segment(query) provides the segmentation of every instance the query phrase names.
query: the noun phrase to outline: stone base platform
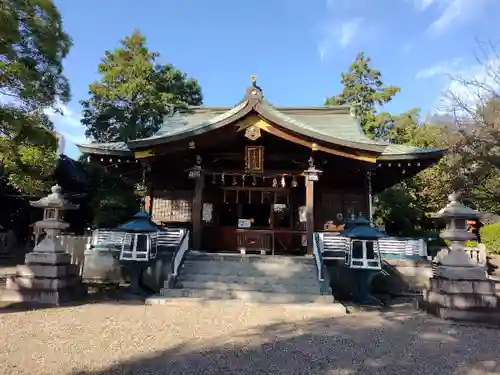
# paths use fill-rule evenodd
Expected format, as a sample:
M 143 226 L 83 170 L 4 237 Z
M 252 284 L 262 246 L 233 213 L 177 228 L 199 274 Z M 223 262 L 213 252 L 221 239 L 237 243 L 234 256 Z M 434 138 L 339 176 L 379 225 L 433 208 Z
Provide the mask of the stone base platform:
M 430 280 L 430 288 L 423 291 L 423 298 L 419 303 L 419 308 L 431 314 L 444 319 L 467 321 L 481 322 L 500 325 L 500 296 L 496 295 L 495 284 L 490 280 L 455 280 L 436 277 Z
M 87 296 L 87 290 L 85 286 L 81 285 L 76 287 L 56 290 L 46 290 L 24 289 L 15 290 L 11 289 L 6 289 L 0 292 L 0 300 L 5 302 L 22 303 L 46 305 L 54 305 L 56 306 L 82 299 Z
M 70 263 L 71 259 L 71 255 L 66 253 L 38 253 L 34 252 L 26 255 L 25 265 L 19 265 L 15 276 L 7 277 L 6 284 L 6 288 L 0 294 L 0 300 L 10 302 L 20 302 L 49 305 L 58 305 L 83 298 L 87 295 L 86 287 L 82 284 L 81 279 L 78 275 L 78 270 L 77 266 Z

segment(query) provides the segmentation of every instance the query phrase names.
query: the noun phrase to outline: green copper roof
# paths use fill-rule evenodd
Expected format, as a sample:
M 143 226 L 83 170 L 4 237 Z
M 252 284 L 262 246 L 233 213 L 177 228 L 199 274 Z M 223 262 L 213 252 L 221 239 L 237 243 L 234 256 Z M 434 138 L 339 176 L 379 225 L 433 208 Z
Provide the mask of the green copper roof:
M 247 101 L 243 101 L 242 103 L 232 108 L 221 113 L 216 113 L 216 109 L 212 110 L 208 108 L 191 109 L 191 113 L 187 112 L 183 113 L 176 112 L 173 116 L 167 116 L 164 118 L 164 122 L 160 129 L 152 136 L 138 140 L 130 141 L 128 145 L 134 145 L 134 143 L 158 139 L 168 139 L 171 141 L 182 136 L 184 134 L 189 133 L 194 135 L 212 130 L 213 126 L 239 112 L 247 105 Z
M 81 152 L 90 154 L 121 155 L 133 155 L 131 150 L 193 137 L 222 127 L 240 120 L 253 111 L 257 114 L 278 125 L 316 140 L 328 143 L 376 153 L 383 160 L 439 156 L 443 153 L 443 149 L 423 149 L 409 146 L 392 144 L 382 141 L 369 139 L 364 133 L 358 120 L 350 114 L 350 108 L 346 106 L 314 107 L 275 107 L 264 99 L 262 93 L 258 87 L 254 86 L 247 89 L 246 98 L 234 107 L 194 107 L 180 110 L 173 115 L 165 117 L 164 122 L 160 129 L 151 137 L 130 141 L 126 145 L 124 142 L 77 145 Z

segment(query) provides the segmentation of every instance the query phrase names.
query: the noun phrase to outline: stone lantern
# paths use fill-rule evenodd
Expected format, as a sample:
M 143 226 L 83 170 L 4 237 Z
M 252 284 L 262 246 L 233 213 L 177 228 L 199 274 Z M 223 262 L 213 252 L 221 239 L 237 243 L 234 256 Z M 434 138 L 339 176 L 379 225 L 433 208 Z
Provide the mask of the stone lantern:
M 40 303 L 45 304 L 59 304 L 85 295 L 86 291 L 81 282 L 77 266 L 71 263 L 71 254 L 67 253 L 58 238 L 62 230 L 67 229 L 70 225 L 60 219 L 64 210 L 74 210 L 80 207 L 69 202 L 62 196 L 62 188 L 57 185 L 52 187 L 52 193 L 38 201 L 30 202 L 31 206 L 44 209 L 44 219 L 35 223 L 35 228 L 43 230 L 46 235 L 35 247 L 32 252 L 26 255 L 25 264 L 17 267 L 17 273 L 14 277 L 7 279 L 6 290 L 2 295 L 2 299 L 7 301 Z
M 378 239 L 386 236 L 386 234 L 371 226 L 370 221 L 363 217 L 359 217 L 350 222 L 350 227 L 343 232 L 343 236 L 350 238 L 350 243 L 349 248 L 346 253 L 345 265 L 354 273 L 357 286 L 357 290 L 352 300 L 357 303 L 380 303 L 370 292 L 371 283 L 376 274 L 381 271 L 381 260 L 378 243 Z
M 119 258 L 120 262 L 131 270 L 131 285 L 125 289 L 123 293 L 140 296 L 147 296 L 152 292 L 141 282 L 145 271 L 155 259 L 157 255 L 158 238 L 158 234 L 161 230 L 156 224 L 152 222 L 149 214 L 145 212 L 140 211 L 129 221 L 121 225 L 116 229 L 124 233 Z
M 447 206 L 434 215 L 434 218 L 446 221 L 446 230 L 440 234 L 441 238 L 450 242 L 450 248 L 447 254 L 443 256 L 434 276 L 430 280 L 430 286 L 423 294 L 423 299 L 420 304 L 421 308 L 437 316 L 448 319 L 496 322 L 500 323 L 500 309 L 499 298 L 495 293 L 495 284 L 488 278 L 485 268 L 474 263 L 464 250 L 466 241 L 477 238 L 474 234 L 467 231 L 466 220 L 476 220 L 481 216 L 478 212 L 461 204 L 458 200 L 458 195 L 454 193 L 449 196 L 449 202 Z

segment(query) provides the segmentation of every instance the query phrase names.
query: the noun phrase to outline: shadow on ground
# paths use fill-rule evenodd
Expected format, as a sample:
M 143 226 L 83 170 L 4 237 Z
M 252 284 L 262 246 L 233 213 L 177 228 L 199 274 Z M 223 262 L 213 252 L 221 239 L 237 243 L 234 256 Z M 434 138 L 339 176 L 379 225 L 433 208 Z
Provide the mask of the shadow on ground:
M 91 291 L 87 296 L 79 300 L 62 303 L 59 305 L 54 305 L 33 303 L 0 301 L 0 314 L 6 314 L 27 311 L 42 310 L 81 306 L 92 304 L 107 304 L 130 305 L 145 305 L 145 297 L 130 295 L 123 292 L 123 289 L 118 289 L 115 287 L 100 287 Z
M 241 375 L 312 374 L 357 374 L 361 375 L 380 374 L 444 374 L 496 374 L 500 372 L 500 363 L 498 357 L 498 331 L 480 327 L 455 325 L 426 317 L 420 313 L 407 311 L 401 312 L 394 311 L 381 314 L 367 313 L 334 319 L 306 320 L 299 323 L 277 323 L 213 339 L 208 342 L 201 340 L 174 347 L 148 356 L 138 357 L 95 372 L 78 371 L 70 374 L 75 375 L 136 374 L 237 374 Z

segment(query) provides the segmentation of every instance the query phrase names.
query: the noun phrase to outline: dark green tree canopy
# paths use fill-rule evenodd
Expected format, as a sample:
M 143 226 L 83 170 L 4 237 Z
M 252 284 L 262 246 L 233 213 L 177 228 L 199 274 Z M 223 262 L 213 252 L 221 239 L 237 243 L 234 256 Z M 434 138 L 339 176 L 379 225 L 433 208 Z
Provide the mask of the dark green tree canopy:
M 150 136 L 159 129 L 164 117 L 169 111 L 169 105 L 202 105 L 202 93 L 197 81 L 169 64 L 165 65 L 157 63 L 158 53 L 149 51 L 145 38 L 139 31 L 135 32 L 121 41 L 121 46 L 113 51 L 106 51 L 98 69 L 102 77 L 99 81 L 92 83 L 89 88 L 90 98 L 81 102 L 83 109 L 83 117 L 82 122 L 86 128 L 86 136 L 98 142 L 123 141 Z
M 355 60 L 349 68 L 348 72 L 341 74 L 341 82 L 343 86 L 342 92 L 336 96 L 325 99 L 325 105 L 339 105 L 348 104 L 352 106 L 356 115 L 360 120 L 365 133 L 370 137 L 375 138 L 380 138 L 386 136 L 386 123 L 383 118 L 377 116 L 377 106 L 381 106 L 391 101 L 394 96 L 400 91 L 400 88 L 393 86 L 387 86 L 383 83 L 381 73 L 370 66 L 371 59 L 362 52 L 357 55 Z
M 12 185 L 19 190 L 30 193 L 35 193 L 45 190 L 48 186 L 55 167 L 57 142 L 52 131 L 53 127 L 43 110 L 49 108 L 58 111 L 58 103 L 67 103 L 70 98 L 69 84 L 63 73 L 62 61 L 68 53 L 71 46 L 71 38 L 63 31 L 61 17 L 52 0 L 0 0 L 0 94 L 3 98 L 0 104 L 0 160 L 3 171 L 3 176 Z

